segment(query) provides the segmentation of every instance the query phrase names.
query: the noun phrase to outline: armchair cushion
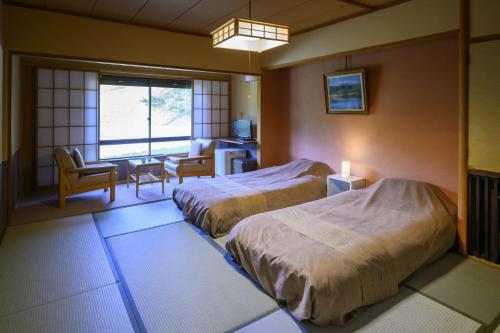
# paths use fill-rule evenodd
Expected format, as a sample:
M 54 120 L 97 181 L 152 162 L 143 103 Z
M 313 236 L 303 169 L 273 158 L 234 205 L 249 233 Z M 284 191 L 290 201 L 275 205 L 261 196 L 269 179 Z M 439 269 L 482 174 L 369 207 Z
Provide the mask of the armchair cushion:
M 189 162 L 183 164 L 183 172 L 189 172 L 206 171 L 207 169 L 204 165 L 197 162 Z M 180 165 L 178 162 L 170 161 L 172 160 L 168 160 L 164 162 L 164 166 L 168 171 L 172 171 L 176 174 L 178 174 L 179 173 Z
M 73 158 L 77 167 L 80 168 L 81 168 L 85 167 L 85 163 L 81 153 L 78 148 L 74 148 L 73 151 Z
M 202 145 L 200 142 L 196 141 L 192 141 L 188 155 L 188 157 L 195 157 L 200 156 L 202 147 Z
M 73 169 L 77 167 L 71 155 L 67 149 L 63 147 L 58 147 L 54 149 L 55 158 L 56 156 L 56 161 L 59 167 L 59 172 L 61 172 L 61 168 L 64 169 Z M 78 178 L 78 174 L 74 173 L 75 174 L 71 174 L 64 173 L 63 175 L 67 181 L 66 182 L 66 187 L 68 188 L 77 183 Z
M 79 177 L 77 182 L 74 187 L 80 187 L 96 185 L 110 182 L 110 176 L 108 172 L 106 173 L 100 173 L 81 176 Z M 115 180 L 117 176 L 117 171 L 113 171 L 115 174 Z
M 169 155 L 168 160 L 174 162 L 174 163 L 178 163 L 179 160 L 183 158 L 184 158 L 186 157 L 176 156 L 170 156 Z
M 71 155 L 67 149 L 63 147 L 56 147 L 54 151 L 57 160 L 60 165 L 60 167 L 67 169 L 76 168 L 76 164 L 73 159 Z
M 216 142 L 215 140 L 207 139 L 198 139 L 196 140 L 202 144 L 201 151 L 201 155 L 204 156 L 209 156 L 213 158 L 214 158 L 214 155 L 216 146 Z M 211 170 L 212 166 L 212 162 L 209 160 L 205 160 L 201 162 L 205 167 L 206 169 Z
M 215 140 L 205 139 L 197 139 L 198 142 L 201 143 L 201 155 L 204 156 L 213 156 L 215 151 L 216 146 L 216 142 Z
M 97 163 L 87 164 L 82 168 L 78 168 L 80 169 L 84 169 L 79 171 L 79 175 L 82 176 L 90 175 L 94 174 L 98 174 L 109 171 L 107 170 L 99 170 L 100 168 L 104 168 L 115 167 L 116 169 L 116 165 L 109 163 L 104 162 L 102 163 Z M 89 171 L 85 171 L 85 169 L 89 169 Z

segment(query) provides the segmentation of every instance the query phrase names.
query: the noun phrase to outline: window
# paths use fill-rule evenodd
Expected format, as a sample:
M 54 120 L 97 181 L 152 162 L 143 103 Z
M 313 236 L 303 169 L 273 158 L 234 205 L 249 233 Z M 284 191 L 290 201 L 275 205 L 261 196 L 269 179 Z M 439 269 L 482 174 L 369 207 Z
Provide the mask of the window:
M 101 158 L 117 158 L 170 153 L 187 150 L 192 136 L 192 89 L 190 80 L 152 79 L 143 79 L 103 76 L 100 81 L 100 114 L 99 149 Z

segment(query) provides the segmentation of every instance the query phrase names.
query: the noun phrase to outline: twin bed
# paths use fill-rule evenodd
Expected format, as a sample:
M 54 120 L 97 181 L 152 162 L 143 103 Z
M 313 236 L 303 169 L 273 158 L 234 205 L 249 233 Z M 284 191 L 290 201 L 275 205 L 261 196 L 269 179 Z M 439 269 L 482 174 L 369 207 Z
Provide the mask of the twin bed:
M 254 174 L 229 177 L 214 184 L 207 182 L 193 182 L 184 184 L 175 191 L 174 198 L 188 219 L 214 236 L 230 232 L 226 242 L 226 248 L 236 262 L 275 299 L 286 304 L 291 314 L 298 320 L 308 320 L 317 325 L 344 324 L 350 312 L 360 307 L 375 303 L 395 295 L 398 290 L 398 284 L 421 266 L 438 258 L 454 244 L 456 229 L 456 207 L 440 190 L 430 184 L 402 179 L 383 179 L 366 189 L 346 192 L 326 198 L 324 192 L 317 190 L 314 184 L 324 187 L 323 177 L 324 165 L 301 159 L 281 169 L 263 169 Z
M 255 214 L 299 204 L 326 197 L 326 177 L 334 172 L 326 164 L 309 160 L 301 159 L 280 166 L 270 167 L 247 173 L 212 179 L 201 179 L 197 181 L 187 182 L 175 188 L 173 194 L 173 199 L 184 214 L 186 220 L 199 227 L 214 237 L 219 237 L 228 233 L 234 225 L 243 219 Z

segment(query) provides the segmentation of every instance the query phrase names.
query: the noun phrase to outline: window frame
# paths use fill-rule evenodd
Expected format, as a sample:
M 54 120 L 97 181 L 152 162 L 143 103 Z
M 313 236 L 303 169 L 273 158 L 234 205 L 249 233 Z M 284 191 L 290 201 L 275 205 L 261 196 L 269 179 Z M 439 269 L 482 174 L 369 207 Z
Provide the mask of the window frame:
M 151 155 L 151 144 L 157 142 L 168 142 L 193 140 L 193 99 L 194 93 L 193 91 L 194 79 L 178 79 L 166 78 L 162 79 L 154 78 L 145 78 L 108 75 L 100 75 L 98 85 L 98 141 L 98 147 L 97 152 L 99 160 L 126 160 L 134 158 L 141 157 L 141 155 L 136 156 L 118 157 L 101 158 L 100 146 L 125 144 L 144 143 L 148 144 L 148 156 L 161 156 L 162 154 Z M 149 96 L 148 117 L 148 137 L 144 138 L 128 139 L 115 139 L 101 140 L 100 133 L 101 123 L 100 88 L 101 84 L 131 86 L 136 86 L 147 87 Z M 162 137 L 151 137 L 152 131 L 151 126 L 152 122 L 151 91 L 153 87 L 161 87 L 172 88 L 183 87 L 191 89 L 191 136 Z

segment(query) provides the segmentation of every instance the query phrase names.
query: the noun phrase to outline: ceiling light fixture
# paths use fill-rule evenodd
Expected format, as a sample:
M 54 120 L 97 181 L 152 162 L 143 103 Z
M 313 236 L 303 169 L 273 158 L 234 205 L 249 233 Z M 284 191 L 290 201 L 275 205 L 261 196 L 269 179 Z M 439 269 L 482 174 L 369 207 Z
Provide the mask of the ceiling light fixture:
M 265 51 L 289 43 L 289 27 L 287 26 L 264 22 L 256 21 L 251 19 L 251 0 L 249 0 L 249 19 L 239 18 L 234 18 L 222 25 L 211 33 L 213 40 L 213 48 L 224 48 L 257 52 Z

